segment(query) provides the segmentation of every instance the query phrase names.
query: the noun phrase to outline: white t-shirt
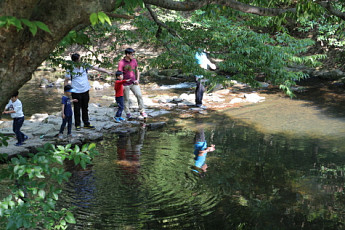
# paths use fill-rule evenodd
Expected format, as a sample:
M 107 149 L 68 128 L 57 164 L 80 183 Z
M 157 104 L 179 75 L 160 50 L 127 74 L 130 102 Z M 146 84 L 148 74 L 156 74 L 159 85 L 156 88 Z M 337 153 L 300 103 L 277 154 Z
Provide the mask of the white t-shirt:
M 87 71 L 89 69 L 82 66 L 80 67 L 74 67 L 74 69 L 72 71 L 68 70 L 65 76 L 67 79 L 72 79 L 71 82 L 71 84 L 76 93 L 83 93 L 87 91 L 91 88 L 88 80 L 88 76 Z
M 24 116 L 24 114 L 22 110 L 22 104 L 20 100 L 18 99 L 14 102 L 11 101 L 13 100 L 9 100 L 9 103 L 6 105 L 5 110 L 14 111 L 16 112 L 10 114 L 12 118 L 19 118 Z

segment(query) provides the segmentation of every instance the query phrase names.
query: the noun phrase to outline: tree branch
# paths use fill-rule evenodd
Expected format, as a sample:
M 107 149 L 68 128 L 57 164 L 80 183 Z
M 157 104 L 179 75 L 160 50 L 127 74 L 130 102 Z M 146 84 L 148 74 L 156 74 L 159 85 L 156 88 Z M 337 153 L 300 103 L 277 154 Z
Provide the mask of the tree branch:
M 343 20 L 345 20 L 345 13 L 342 12 L 336 9 L 332 6 L 330 1 L 317 1 L 315 2 L 324 8 L 329 11 L 329 13 L 342 19 Z
M 134 19 L 134 16 L 127 15 L 121 14 L 111 13 L 107 13 L 108 16 L 113 18 L 117 18 L 130 19 Z
M 254 6 L 242 3 L 238 1 L 232 0 L 209 0 L 189 1 L 179 2 L 181 1 L 167 0 L 144 0 L 144 3 L 153 5 L 167 9 L 179 11 L 191 11 L 199 9 L 206 5 L 213 4 L 217 4 L 230 7 L 230 8 L 246 13 L 255 14 L 261 16 L 277 16 L 289 12 L 295 13 L 297 9 L 293 8 L 282 9 L 280 8 L 266 8 Z

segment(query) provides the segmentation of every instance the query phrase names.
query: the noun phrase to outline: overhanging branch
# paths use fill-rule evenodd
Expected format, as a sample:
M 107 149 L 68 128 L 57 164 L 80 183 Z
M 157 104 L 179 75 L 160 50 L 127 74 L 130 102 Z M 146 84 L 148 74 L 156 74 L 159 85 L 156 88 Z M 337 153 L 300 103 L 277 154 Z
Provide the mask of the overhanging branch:
M 277 16 L 289 12 L 295 13 L 297 9 L 293 8 L 282 9 L 280 8 L 266 8 L 254 6 L 247 4 L 242 3 L 238 1 L 232 0 L 208 0 L 190 1 L 186 1 L 182 2 L 173 0 L 144 0 L 144 3 L 148 4 L 153 5 L 167 9 L 179 11 L 191 11 L 199 9 L 206 5 L 212 4 L 216 4 L 230 7 L 231 8 L 246 13 L 255 14 L 261 16 Z

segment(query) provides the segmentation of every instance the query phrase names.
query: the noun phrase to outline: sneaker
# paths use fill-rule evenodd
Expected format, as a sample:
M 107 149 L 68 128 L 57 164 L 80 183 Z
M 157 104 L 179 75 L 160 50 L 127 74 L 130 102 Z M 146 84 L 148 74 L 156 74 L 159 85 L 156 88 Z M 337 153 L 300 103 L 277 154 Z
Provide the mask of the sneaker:
M 90 125 L 84 125 L 83 129 L 84 128 L 89 129 L 95 129 L 95 127 L 89 124 Z
M 127 113 L 126 115 L 127 119 L 128 119 L 132 118 L 130 113 Z
M 21 146 L 25 144 L 26 143 L 16 143 L 15 146 Z
M 23 142 L 27 140 L 28 138 L 28 136 L 26 135 L 24 135 L 24 139 Z
M 126 119 L 121 117 L 118 118 L 122 121 L 126 121 Z
M 80 131 L 81 129 L 81 127 L 80 126 L 76 126 L 76 131 Z
M 147 118 L 149 116 L 144 112 L 141 113 L 142 117 Z
M 113 117 L 114 121 L 118 123 L 121 123 L 121 121 L 119 117 Z
M 62 133 L 61 132 L 58 136 L 59 139 L 63 139 L 64 138 Z

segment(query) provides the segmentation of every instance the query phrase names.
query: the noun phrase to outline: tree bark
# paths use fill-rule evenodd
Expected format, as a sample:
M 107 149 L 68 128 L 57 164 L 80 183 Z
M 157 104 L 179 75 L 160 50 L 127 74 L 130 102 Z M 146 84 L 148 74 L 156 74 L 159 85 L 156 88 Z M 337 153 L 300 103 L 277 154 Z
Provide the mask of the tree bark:
M 0 31 L 0 111 L 2 111 L 12 93 L 18 90 L 27 82 L 31 79 L 32 74 L 42 62 L 48 58 L 50 54 L 61 40 L 70 31 L 81 24 L 90 25 L 89 17 L 91 13 L 100 11 L 109 12 L 113 11 L 115 6 L 116 0 L 80 0 L 76 1 L 64 0 L 58 0 L 54 1 L 48 0 L 5 0 L 0 2 L 0 16 L 13 16 L 19 18 L 25 18 L 31 21 L 40 21 L 47 24 L 52 34 L 39 30 L 34 37 L 27 27 L 19 31 L 13 26 L 6 28 L 1 26 Z

